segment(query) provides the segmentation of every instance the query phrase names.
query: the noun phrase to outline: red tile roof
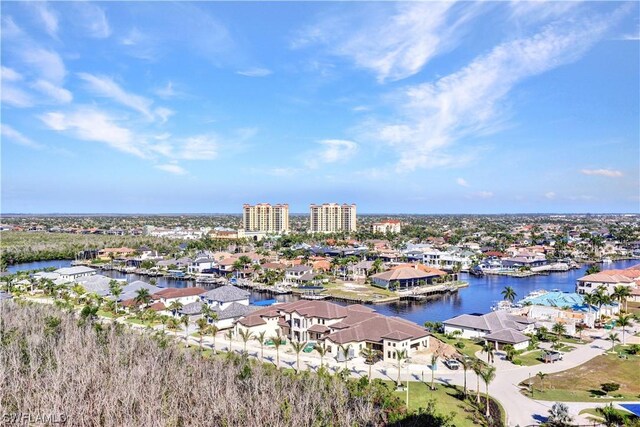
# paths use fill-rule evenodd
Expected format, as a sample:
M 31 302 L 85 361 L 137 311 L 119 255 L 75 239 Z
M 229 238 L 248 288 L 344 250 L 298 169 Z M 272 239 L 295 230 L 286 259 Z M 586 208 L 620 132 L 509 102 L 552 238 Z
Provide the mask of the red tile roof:
M 156 293 L 151 296 L 155 299 L 163 298 L 167 299 L 185 297 L 190 296 L 199 295 L 206 292 L 205 288 L 195 287 L 189 287 L 185 288 L 167 288 L 160 291 Z

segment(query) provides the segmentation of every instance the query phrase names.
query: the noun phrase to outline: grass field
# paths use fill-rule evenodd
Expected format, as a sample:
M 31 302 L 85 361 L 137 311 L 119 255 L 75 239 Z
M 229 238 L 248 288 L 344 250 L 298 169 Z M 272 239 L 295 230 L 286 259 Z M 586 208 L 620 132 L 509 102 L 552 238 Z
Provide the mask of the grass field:
M 527 366 L 534 366 L 542 363 L 541 359 L 543 351 L 541 350 L 534 350 L 525 353 L 525 354 L 518 355 L 514 357 L 514 361 L 520 361 L 522 365 Z
M 462 388 L 455 386 L 446 386 L 438 383 L 436 390 L 432 391 L 429 387 L 429 385 L 422 382 L 409 382 L 409 410 L 416 410 L 421 407 L 426 407 L 427 403 L 429 399 L 435 399 L 437 411 L 443 415 L 454 414 L 453 424 L 457 427 L 470 427 L 479 425 L 483 416 L 477 412 L 476 408 L 468 402 L 460 399 Z M 406 398 L 406 391 L 399 391 L 395 393 L 404 401 Z M 395 386 L 394 382 L 390 381 L 384 381 L 392 387 Z
M 601 355 L 577 367 L 561 372 L 548 375 L 544 380 L 544 389 L 538 377 L 532 377 L 535 390 L 534 399 L 556 401 L 593 401 L 602 402 L 626 400 L 640 400 L 640 384 L 638 380 L 640 361 L 640 356 L 629 356 L 625 361 L 616 355 Z M 601 383 L 612 382 L 620 384 L 620 389 L 609 394 L 616 398 L 602 398 L 604 394 L 601 390 Z

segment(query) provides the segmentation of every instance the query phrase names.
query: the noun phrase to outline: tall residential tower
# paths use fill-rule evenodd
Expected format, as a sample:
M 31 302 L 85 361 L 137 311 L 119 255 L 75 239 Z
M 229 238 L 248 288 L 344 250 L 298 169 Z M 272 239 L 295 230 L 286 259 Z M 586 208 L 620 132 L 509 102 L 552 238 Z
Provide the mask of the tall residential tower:
M 327 233 L 345 231 L 356 231 L 356 204 L 346 204 L 327 203 L 320 205 L 310 204 L 310 233 Z
M 266 203 L 259 203 L 261 204 L 251 205 L 247 204 L 243 205 L 243 226 L 245 232 L 257 232 L 278 234 L 287 233 L 289 230 L 289 208 L 288 204 L 279 204 L 273 205 Z

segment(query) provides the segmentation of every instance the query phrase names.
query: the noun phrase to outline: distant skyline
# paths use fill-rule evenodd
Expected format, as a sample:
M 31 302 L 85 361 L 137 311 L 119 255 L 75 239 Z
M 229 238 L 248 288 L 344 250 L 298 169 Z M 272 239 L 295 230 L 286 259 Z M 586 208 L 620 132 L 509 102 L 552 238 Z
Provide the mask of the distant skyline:
M 474 214 L 503 213 L 640 213 L 640 9 L 637 2 L 486 2 L 344 3 L 166 2 L 2 2 L 1 213 L 241 213 L 243 203 L 289 203 L 291 213 L 308 213 L 310 203 L 356 203 L 359 213 Z

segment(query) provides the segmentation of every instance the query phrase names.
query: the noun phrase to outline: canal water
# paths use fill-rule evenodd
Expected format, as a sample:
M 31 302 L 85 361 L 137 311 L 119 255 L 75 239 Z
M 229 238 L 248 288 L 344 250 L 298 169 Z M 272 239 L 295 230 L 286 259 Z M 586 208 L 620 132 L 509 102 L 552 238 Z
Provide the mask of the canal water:
M 405 301 L 388 304 L 370 305 L 374 309 L 382 314 L 390 316 L 397 316 L 421 324 L 427 321 L 442 321 L 455 316 L 466 313 L 484 313 L 489 312 L 492 306 L 502 299 L 501 291 L 507 286 L 512 286 L 517 294 L 517 299 L 523 298 L 529 293 L 535 290 L 557 290 L 571 292 L 575 289 L 576 280 L 585 275 L 586 266 L 580 269 L 523 278 L 513 278 L 506 276 L 492 276 L 476 277 L 461 273 L 461 279 L 469 283 L 468 287 L 460 289 L 457 293 L 445 296 L 441 296 L 425 302 L 413 302 Z M 8 270 L 12 272 L 70 265 L 69 261 L 59 260 L 34 263 L 28 263 L 11 266 Z M 194 286 L 195 281 L 156 277 L 157 285 L 161 287 L 183 287 Z M 130 282 L 135 280 L 150 281 L 151 277 L 132 274 L 126 274 L 115 271 L 104 271 L 100 274 L 115 278 L 124 278 Z M 282 302 L 294 300 L 298 298 L 291 295 L 281 295 L 273 297 L 267 294 L 252 292 L 251 297 L 252 302 L 274 298 Z M 605 265 L 601 264 L 601 269 L 623 269 L 638 264 L 640 260 L 624 260 Z

